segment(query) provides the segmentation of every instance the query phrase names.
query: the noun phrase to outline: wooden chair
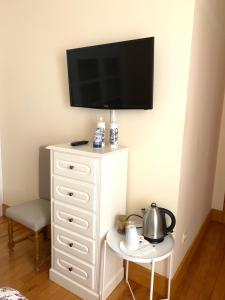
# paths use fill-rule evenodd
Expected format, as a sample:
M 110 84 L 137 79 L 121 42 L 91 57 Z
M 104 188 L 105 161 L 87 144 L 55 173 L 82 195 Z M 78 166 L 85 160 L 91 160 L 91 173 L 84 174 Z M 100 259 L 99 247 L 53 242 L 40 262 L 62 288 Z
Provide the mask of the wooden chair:
M 10 207 L 6 209 L 6 215 L 8 218 L 8 241 L 9 255 L 13 255 L 14 251 L 14 245 L 24 240 L 30 236 L 24 237 L 14 241 L 13 234 L 13 221 L 14 221 L 23 225 L 29 229 L 34 233 L 35 265 L 35 271 L 39 271 L 40 261 L 40 246 L 39 241 L 40 233 L 45 230 L 47 225 L 50 224 L 50 164 L 50 155 L 49 151 L 42 146 L 40 150 L 39 161 L 39 193 L 40 199 L 30 201 L 14 206 Z

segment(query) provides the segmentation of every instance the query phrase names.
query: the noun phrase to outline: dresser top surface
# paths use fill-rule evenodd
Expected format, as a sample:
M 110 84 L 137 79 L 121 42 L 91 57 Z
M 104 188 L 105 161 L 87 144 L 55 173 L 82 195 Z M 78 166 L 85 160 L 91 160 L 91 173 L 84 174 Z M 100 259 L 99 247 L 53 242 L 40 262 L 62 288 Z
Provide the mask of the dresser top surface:
M 70 143 L 68 143 L 66 144 L 51 145 L 46 148 L 52 150 L 57 151 L 71 153 L 78 154 L 82 154 L 95 157 L 100 157 L 116 153 L 123 151 L 128 151 L 128 149 L 127 147 L 119 146 L 118 148 L 114 149 L 113 150 L 110 146 L 106 146 L 102 148 L 93 148 L 92 144 L 83 145 L 79 146 L 71 146 Z

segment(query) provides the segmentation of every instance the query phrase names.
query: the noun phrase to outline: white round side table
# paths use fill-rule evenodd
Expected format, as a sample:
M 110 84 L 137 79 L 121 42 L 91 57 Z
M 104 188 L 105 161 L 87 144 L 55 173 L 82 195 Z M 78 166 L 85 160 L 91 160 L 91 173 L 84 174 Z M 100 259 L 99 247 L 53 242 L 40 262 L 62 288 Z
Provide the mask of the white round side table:
M 107 245 L 120 257 L 126 261 L 126 272 L 125 279 L 130 291 L 133 298 L 135 300 L 135 297 L 132 290 L 128 280 L 129 265 L 129 261 L 137 263 L 150 264 L 151 266 L 150 292 L 149 299 L 153 300 L 154 276 L 155 267 L 155 263 L 168 258 L 169 259 L 168 278 L 167 298 L 161 300 L 170 300 L 171 274 L 172 276 L 172 256 L 174 244 L 174 240 L 172 235 L 168 234 L 161 243 L 155 244 L 150 243 L 143 246 L 144 251 L 131 251 L 125 252 L 121 247 L 121 242 L 125 239 L 125 235 L 119 234 L 115 228 L 112 228 L 107 234 L 104 242 L 102 271 L 101 288 L 101 300 L 105 299 L 104 298 L 104 287 L 105 271 L 106 257 Z

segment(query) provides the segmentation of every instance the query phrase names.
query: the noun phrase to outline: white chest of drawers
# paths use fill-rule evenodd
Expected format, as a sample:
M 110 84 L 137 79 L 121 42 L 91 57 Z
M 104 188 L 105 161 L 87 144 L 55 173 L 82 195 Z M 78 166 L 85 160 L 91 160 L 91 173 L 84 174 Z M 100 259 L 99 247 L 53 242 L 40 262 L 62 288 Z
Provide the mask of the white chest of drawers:
M 126 209 L 127 170 L 128 148 L 118 148 L 116 151 L 106 147 L 103 149 L 95 150 L 89 145 L 75 147 L 65 144 L 47 147 L 51 150 L 51 185 L 52 247 L 52 256 L 50 274 L 50 279 L 82 298 L 88 300 L 92 300 L 100 299 L 101 253 L 103 240 L 107 231 L 114 225 L 116 214 L 124 214 Z M 104 292 L 106 298 L 123 278 L 123 267 L 122 260 L 117 257 L 113 252 L 108 251 L 107 263 Z

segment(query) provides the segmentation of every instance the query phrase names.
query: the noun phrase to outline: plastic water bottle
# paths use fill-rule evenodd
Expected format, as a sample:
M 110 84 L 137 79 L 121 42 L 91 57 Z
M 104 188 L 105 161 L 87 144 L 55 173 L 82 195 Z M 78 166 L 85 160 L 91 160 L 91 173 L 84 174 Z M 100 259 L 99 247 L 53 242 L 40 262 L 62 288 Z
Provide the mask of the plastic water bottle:
M 100 148 L 104 147 L 105 141 L 105 122 L 104 122 L 102 117 L 100 117 L 98 122 L 97 125 L 96 130 L 94 136 L 93 143 L 93 147 L 96 148 Z
M 101 134 L 102 140 L 102 147 L 106 146 L 105 145 L 105 123 L 102 117 L 100 117 L 98 122 L 97 125 L 97 129 L 95 130 L 99 131 L 99 134 Z

